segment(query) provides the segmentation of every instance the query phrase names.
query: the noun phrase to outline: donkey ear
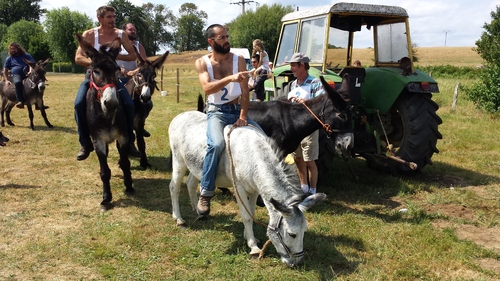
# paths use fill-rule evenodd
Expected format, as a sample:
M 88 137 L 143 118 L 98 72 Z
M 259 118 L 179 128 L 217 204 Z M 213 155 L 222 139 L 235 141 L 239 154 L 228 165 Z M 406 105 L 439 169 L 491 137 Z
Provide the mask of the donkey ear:
M 141 56 L 135 45 L 133 45 L 133 48 L 135 52 L 137 59 L 138 60 L 140 64 L 144 64 L 145 62 L 143 58 Z
M 271 198 L 270 202 L 276 210 L 277 210 L 285 217 L 289 217 L 293 216 L 294 213 L 293 212 L 294 208 L 291 208 L 277 201 L 273 198 Z
M 161 56 L 157 58 L 153 61 L 153 67 L 156 69 L 160 67 L 161 67 L 169 54 L 169 51 L 168 51 Z
M 323 87 L 325 91 L 330 97 L 334 102 L 336 104 L 342 107 L 345 107 L 349 101 L 349 92 L 350 88 L 349 83 L 349 75 L 346 73 L 343 77 L 341 86 L 338 92 L 336 89 L 335 89 L 329 84 L 326 81 L 323 76 L 319 76 L 322 83 Z
M 51 58 L 48 58 L 44 61 L 43 61 L 41 65 L 43 66 L 41 67 L 44 67 L 50 62 Z
M 341 86 L 337 92 L 339 93 L 344 100 L 348 101 L 348 100 L 350 96 L 350 75 L 347 73 L 345 73 L 342 78 Z
M 96 49 L 79 34 L 75 34 L 75 35 L 77 38 L 80 46 L 86 55 L 88 57 L 92 59 L 95 56 L 99 53 Z
M 30 61 L 25 58 L 23 58 L 24 62 L 28 64 L 31 68 L 35 68 L 36 67 L 36 63 Z
M 302 212 L 306 212 L 309 208 L 325 200 L 328 197 L 323 193 L 317 193 L 307 197 L 307 198 L 298 205 L 298 207 Z
M 109 48 L 108 52 L 112 57 L 116 59 L 121 50 L 121 38 L 117 37 L 109 44 Z

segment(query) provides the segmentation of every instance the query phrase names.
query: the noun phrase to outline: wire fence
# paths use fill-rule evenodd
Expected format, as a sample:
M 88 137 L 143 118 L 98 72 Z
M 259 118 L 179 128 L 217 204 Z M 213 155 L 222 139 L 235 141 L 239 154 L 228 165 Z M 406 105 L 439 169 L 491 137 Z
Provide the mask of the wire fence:
M 202 93 L 203 90 L 199 82 L 198 76 L 196 70 L 192 68 L 179 68 L 181 67 L 168 68 L 162 67 L 157 75 L 160 79 L 158 80 L 160 85 L 159 86 L 162 93 L 175 92 L 177 99 L 177 103 L 179 103 L 180 96 L 183 92 L 196 93 Z M 266 74 L 261 75 L 256 76 L 269 76 Z

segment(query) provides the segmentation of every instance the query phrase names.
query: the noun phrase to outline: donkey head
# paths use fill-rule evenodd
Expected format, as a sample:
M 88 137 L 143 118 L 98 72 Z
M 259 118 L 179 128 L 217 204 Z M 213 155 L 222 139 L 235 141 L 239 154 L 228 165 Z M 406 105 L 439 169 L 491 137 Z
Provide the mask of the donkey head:
M 105 113 L 113 113 L 118 108 L 119 102 L 117 94 L 116 86 L 118 82 L 118 74 L 120 69 L 116 62 L 116 58 L 121 50 L 121 39 L 118 37 L 109 43 L 101 46 L 99 50 L 97 50 L 79 34 L 76 34 L 80 46 L 87 56 L 91 59 L 91 63 L 89 67 L 90 71 L 90 87 L 89 91 L 95 93 L 95 99 L 100 102 L 102 109 Z
M 277 252 L 281 255 L 282 261 L 290 267 L 293 267 L 301 264 L 304 256 L 303 245 L 304 234 L 307 228 L 306 220 L 303 212 L 307 211 L 312 206 L 326 199 L 326 195 L 323 193 L 319 193 L 309 196 L 302 201 L 296 201 L 287 205 L 281 203 L 274 199 L 271 199 L 270 202 L 273 206 L 276 212 L 271 212 L 270 220 L 267 231 L 267 235 L 275 247 Z
M 133 99 L 135 99 L 135 95 L 139 95 L 141 101 L 145 103 L 149 101 L 151 97 L 154 92 L 155 88 L 158 89 L 155 79 L 156 75 L 156 70 L 162 66 L 167 57 L 169 53 L 168 51 L 154 60 L 154 61 L 147 60 L 143 60 L 135 46 L 134 47 L 138 60 L 138 67 L 139 69 L 136 76 L 133 78 L 135 85 L 133 93 Z
M 348 122 L 352 117 L 351 107 L 349 104 L 349 74 L 344 74 L 341 85 L 338 91 L 334 89 L 331 85 L 326 82 L 324 78 L 320 75 L 320 79 L 332 105 L 327 107 L 330 110 L 325 110 L 325 115 L 326 123 L 329 124 L 335 133 L 335 137 L 334 140 L 336 152 L 343 157 L 349 157 L 349 156 L 354 145 L 354 136 L 350 128 L 350 122 Z
M 44 68 L 50 60 L 50 58 L 49 58 L 42 62 L 41 60 L 36 63 L 30 61 L 23 58 L 24 62 L 28 64 L 30 69 L 27 76 L 28 80 L 31 84 L 31 88 L 33 89 L 37 88 L 42 94 L 45 89 L 46 85 L 45 86 L 45 81 L 47 81 L 46 76 L 46 72 Z

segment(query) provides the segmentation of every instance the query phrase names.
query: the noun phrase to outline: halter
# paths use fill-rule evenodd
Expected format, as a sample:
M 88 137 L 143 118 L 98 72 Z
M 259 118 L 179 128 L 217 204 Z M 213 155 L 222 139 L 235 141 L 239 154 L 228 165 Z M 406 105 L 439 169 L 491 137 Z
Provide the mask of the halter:
M 304 105 L 305 108 L 311 113 L 313 117 L 315 117 L 317 121 L 321 124 L 326 133 L 327 133 L 328 137 L 330 137 L 331 133 L 335 131 L 336 132 L 339 130 L 334 130 L 332 129 L 330 124 L 327 124 L 322 121 L 305 103 L 305 101 L 301 100 L 296 99 L 298 98 L 293 98 L 292 100 L 296 101 Z M 324 116 L 324 111 L 326 107 L 326 104 L 328 100 L 325 100 L 323 107 L 318 115 L 320 116 Z
M 280 242 L 282 246 L 285 250 L 287 254 L 282 257 L 289 258 L 299 258 L 305 255 L 303 251 L 296 253 L 292 253 L 288 247 L 284 242 L 279 230 L 281 225 L 283 216 L 280 215 L 280 216 L 277 222 L 276 226 L 274 226 L 268 225 L 268 229 L 272 231 L 277 235 Z
M 35 68 L 31 68 L 30 66 L 31 70 L 32 71 L 28 71 L 28 75 L 29 74 L 26 78 L 27 81 L 31 84 L 31 88 L 35 88 L 36 86 L 40 81 L 43 82 L 47 81 L 47 78 L 46 80 L 45 76 L 42 78 L 39 76 L 37 80 L 33 80 L 32 76 L 36 76 L 34 75 L 38 73 L 35 70 Z M 26 71 L 25 72 L 26 74 Z
M 97 99 L 100 100 L 101 98 L 102 93 L 107 87 L 116 88 L 116 85 L 111 83 L 108 83 L 106 84 L 102 87 L 97 86 L 97 84 L 95 84 L 93 77 L 93 71 L 91 68 L 90 75 L 90 89 L 92 89 L 93 88 L 97 90 Z
M 140 81 L 139 76 L 140 75 L 136 74 L 132 77 L 132 80 L 134 83 L 133 93 L 131 93 L 132 96 L 136 94 L 135 93 L 136 88 L 138 89 L 143 86 L 147 86 L 151 88 L 151 94 L 154 90 L 155 86 L 154 79 L 152 79 L 151 83 L 150 80 L 151 80 L 149 76 L 146 78 L 143 77 L 142 81 Z

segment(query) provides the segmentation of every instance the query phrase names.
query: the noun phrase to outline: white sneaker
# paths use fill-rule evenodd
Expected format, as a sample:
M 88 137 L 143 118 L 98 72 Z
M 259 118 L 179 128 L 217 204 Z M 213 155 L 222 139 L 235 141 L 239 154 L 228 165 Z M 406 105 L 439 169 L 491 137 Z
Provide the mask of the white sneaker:
M 307 185 L 301 185 L 301 189 L 306 195 L 309 191 L 309 186 Z
M 309 194 L 316 194 L 316 188 L 309 188 Z

